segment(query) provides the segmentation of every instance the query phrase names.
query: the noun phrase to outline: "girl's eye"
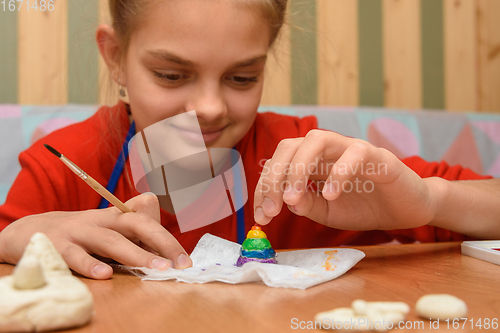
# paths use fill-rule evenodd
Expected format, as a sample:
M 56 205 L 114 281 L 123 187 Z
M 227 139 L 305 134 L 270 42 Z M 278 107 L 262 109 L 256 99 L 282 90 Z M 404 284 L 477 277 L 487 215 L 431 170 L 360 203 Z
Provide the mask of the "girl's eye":
M 153 72 L 155 76 L 165 80 L 167 81 L 174 82 L 178 81 L 181 79 L 185 78 L 186 76 L 182 74 L 166 74 L 157 72 Z
M 236 76 L 232 76 L 228 78 L 228 79 L 239 85 L 243 85 L 258 81 L 256 76 L 254 77 L 248 77 Z

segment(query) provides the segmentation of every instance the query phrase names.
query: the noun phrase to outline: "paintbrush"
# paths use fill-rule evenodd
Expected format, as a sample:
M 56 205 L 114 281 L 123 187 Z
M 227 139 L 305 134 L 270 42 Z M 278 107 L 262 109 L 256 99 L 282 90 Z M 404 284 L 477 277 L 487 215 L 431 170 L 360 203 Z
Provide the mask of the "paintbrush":
M 119 209 L 124 213 L 133 211 L 123 203 L 104 187 L 91 177 L 79 167 L 67 158 L 52 147 L 46 144 L 43 144 L 49 151 L 55 155 L 70 169 L 83 180 L 98 193 L 108 201 Z

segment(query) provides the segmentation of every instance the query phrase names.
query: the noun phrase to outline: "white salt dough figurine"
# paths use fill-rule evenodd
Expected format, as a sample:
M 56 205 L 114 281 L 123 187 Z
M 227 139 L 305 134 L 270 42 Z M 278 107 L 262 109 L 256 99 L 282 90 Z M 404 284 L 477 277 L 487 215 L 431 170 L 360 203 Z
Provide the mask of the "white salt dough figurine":
M 73 276 L 67 265 L 48 238 L 43 233 L 36 233 L 32 237 L 12 275 L 0 278 L 0 332 L 35 332 L 63 329 L 84 325 L 89 322 L 93 313 L 93 298 L 86 285 L 77 278 Z
M 448 319 L 465 318 L 467 314 L 467 306 L 464 301 L 452 295 L 446 294 L 429 294 L 421 297 L 416 304 L 416 312 L 422 317 L 428 319 L 440 319 L 444 320 Z
M 314 319 L 325 324 L 322 328 L 336 329 L 344 331 L 352 330 L 355 331 L 375 331 L 384 332 L 393 327 L 397 327 L 398 323 L 405 320 L 406 316 L 410 310 L 409 305 L 403 302 L 367 302 L 363 300 L 356 300 L 351 303 L 351 308 L 337 308 L 330 311 L 322 312 L 317 314 Z

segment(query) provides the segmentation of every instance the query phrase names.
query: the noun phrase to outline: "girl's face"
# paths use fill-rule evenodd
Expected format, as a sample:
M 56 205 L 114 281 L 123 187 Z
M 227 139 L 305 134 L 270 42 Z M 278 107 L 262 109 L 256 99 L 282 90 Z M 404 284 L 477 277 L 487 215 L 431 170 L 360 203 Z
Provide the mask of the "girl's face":
M 124 67 L 124 83 L 127 87 L 132 114 L 139 131 L 159 121 L 190 110 L 195 110 L 206 146 L 231 148 L 244 136 L 251 126 L 255 118 L 263 87 L 264 68 L 270 39 L 269 28 L 257 12 L 228 0 L 170 0 L 166 1 L 156 1 L 148 15 L 131 37 Z

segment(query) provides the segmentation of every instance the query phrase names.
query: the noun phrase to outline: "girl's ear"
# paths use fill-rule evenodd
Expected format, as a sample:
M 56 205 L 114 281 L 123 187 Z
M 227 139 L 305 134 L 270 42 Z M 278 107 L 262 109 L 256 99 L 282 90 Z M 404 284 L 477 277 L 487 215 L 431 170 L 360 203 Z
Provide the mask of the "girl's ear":
M 96 33 L 96 41 L 101 55 L 109 70 L 114 81 L 120 85 L 126 86 L 125 75 L 123 75 L 121 63 L 122 57 L 119 45 L 119 42 L 114 30 L 110 25 L 102 24 L 97 27 Z

